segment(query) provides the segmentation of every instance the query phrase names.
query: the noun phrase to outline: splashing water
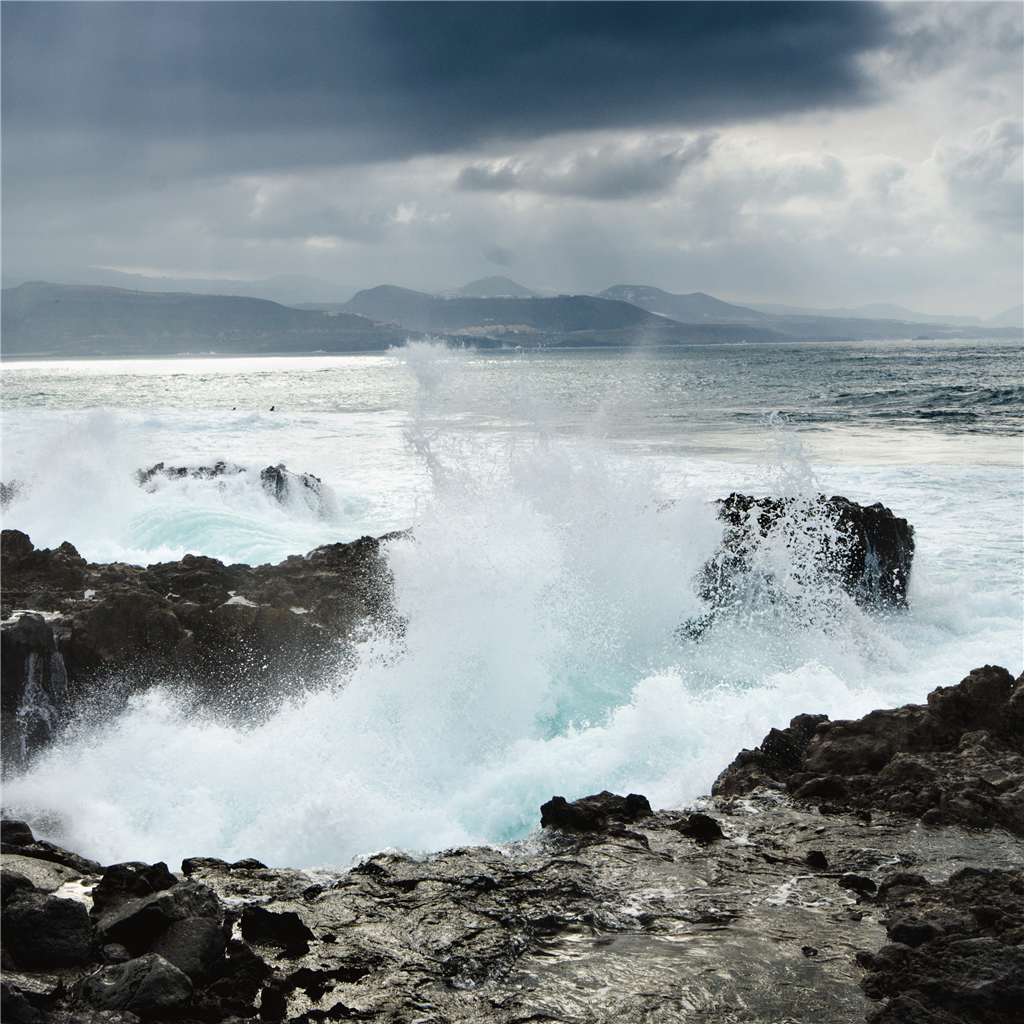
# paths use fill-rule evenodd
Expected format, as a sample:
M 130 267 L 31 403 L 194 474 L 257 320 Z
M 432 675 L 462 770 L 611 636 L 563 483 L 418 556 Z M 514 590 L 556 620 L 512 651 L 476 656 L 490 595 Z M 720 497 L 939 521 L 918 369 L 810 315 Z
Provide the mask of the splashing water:
M 528 372 L 485 428 L 466 429 L 463 414 L 472 355 L 421 344 L 399 356 L 419 384 L 418 398 L 401 430 L 430 487 L 419 487 L 408 521 L 412 534 L 387 543 L 397 609 L 408 625 L 400 637 L 381 629 L 359 646 L 353 669 L 245 726 L 195 710 L 168 684 L 135 696 L 117 713 L 83 718 L 25 774 L 5 786 L 5 804 L 43 827 L 43 834 L 104 862 L 212 855 L 232 860 L 251 855 L 277 865 L 345 864 L 355 855 L 388 846 L 424 849 L 525 837 L 537 823 L 539 804 L 556 792 L 570 799 L 603 789 L 646 793 L 654 806 L 677 806 L 700 796 L 733 755 L 797 713 L 822 711 L 839 718 L 922 697 L 932 686 L 951 683 L 948 654 L 955 644 L 988 662 L 1010 649 L 1019 602 L 1011 593 L 986 608 L 968 602 L 960 620 L 949 611 L 963 596 L 930 579 L 927 565 L 914 577 L 910 612 L 868 613 L 843 596 L 826 591 L 768 613 L 722 619 L 698 642 L 679 639 L 679 624 L 702 611 L 692 580 L 722 537 L 705 486 L 667 485 L 654 462 L 621 457 L 593 435 L 564 438 L 543 418 L 523 425 L 520 412 L 545 407 L 529 390 Z M 774 473 L 775 493 L 807 495 L 818 488 L 807 457 L 780 417 L 769 425 L 781 466 Z M 200 507 L 213 493 L 167 489 L 166 501 Z M 254 513 L 268 528 L 302 512 L 268 508 Z M 782 570 L 791 554 L 782 544 L 766 553 Z M 101 415 L 94 444 L 105 452 Z

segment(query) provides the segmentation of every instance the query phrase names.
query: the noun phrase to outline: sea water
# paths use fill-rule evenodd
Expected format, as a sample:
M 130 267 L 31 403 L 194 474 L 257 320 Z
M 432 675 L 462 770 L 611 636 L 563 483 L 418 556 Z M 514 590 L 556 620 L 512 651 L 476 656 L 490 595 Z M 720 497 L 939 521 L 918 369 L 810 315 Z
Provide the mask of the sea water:
M 656 807 L 682 807 L 703 795 L 734 754 L 802 711 L 846 717 L 923 698 L 986 662 L 1022 669 L 1022 450 L 1024 394 L 1020 343 L 889 342 L 554 352 L 474 352 L 421 343 L 382 355 L 4 363 L 3 438 L 4 526 L 24 530 L 40 548 L 70 540 L 89 561 L 165 562 L 189 552 L 252 564 L 276 562 L 324 543 L 412 528 L 386 545 L 405 635 L 379 631 L 360 644 L 353 666 L 273 708 L 254 708 L 248 721 L 220 718 L 180 702 L 172 680 L 104 713 L 85 715 L 23 774 L 5 781 L 4 806 L 31 820 L 39 833 L 106 863 L 208 855 L 294 866 L 345 865 L 353 856 L 390 846 L 420 850 L 525 837 L 538 823 L 540 804 L 554 794 L 575 798 L 603 789 L 645 793 Z M 841 594 L 807 591 L 798 602 L 744 605 L 693 640 L 679 626 L 702 613 L 693 578 L 722 537 L 712 501 L 735 490 L 758 494 L 840 494 L 865 504 L 880 501 L 915 526 L 916 552 L 907 610 L 865 611 Z M 279 504 L 260 486 L 259 469 L 280 464 L 321 478 L 325 502 Z M 165 479 L 140 487 L 137 473 L 154 465 L 207 467 L 220 459 L 246 469 L 229 477 Z M 774 551 L 781 578 L 792 551 Z

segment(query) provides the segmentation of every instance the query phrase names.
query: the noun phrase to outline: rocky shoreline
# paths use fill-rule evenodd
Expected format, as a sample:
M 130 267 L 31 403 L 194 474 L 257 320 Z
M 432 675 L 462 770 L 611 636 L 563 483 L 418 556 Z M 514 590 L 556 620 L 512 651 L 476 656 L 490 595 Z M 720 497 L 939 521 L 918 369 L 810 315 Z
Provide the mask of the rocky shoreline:
M 346 872 L 299 871 L 191 856 L 174 873 L 164 864 L 98 865 L 35 837 L 25 822 L 3 821 L 3 1019 L 8 1024 L 263 1021 L 515 1022 L 548 1021 L 872 1022 L 876 1024 L 1012 1024 L 1024 1003 L 1024 679 L 988 665 L 929 695 L 928 703 L 872 713 L 853 723 L 802 715 L 738 758 L 716 781 L 714 794 L 689 811 L 652 811 L 643 796 L 602 794 L 571 803 L 556 797 L 542 808 L 542 827 L 527 840 L 500 848 L 462 848 L 424 856 L 389 850 L 363 859 Z
M 53 549 L 37 549 L 25 533 L 7 529 L 0 536 L 0 651 L 4 681 L 0 711 L 0 738 L 5 772 L 23 767 L 35 753 L 53 741 L 68 720 L 88 704 L 118 703 L 129 693 L 162 683 L 198 704 L 246 719 L 271 712 L 280 700 L 336 676 L 353 656 L 353 644 L 374 630 L 402 631 L 404 625 L 394 609 L 393 582 L 381 545 L 408 535 L 400 533 L 322 546 L 273 566 L 226 565 L 213 558 L 188 554 L 178 561 L 144 566 L 88 563 L 69 541 Z M 904 607 L 914 548 L 912 527 L 880 504 L 865 507 L 838 496 L 801 501 L 732 495 L 715 504 L 724 531 L 721 544 L 693 581 L 707 613 L 679 625 L 680 637 L 696 641 L 714 622 L 754 605 L 793 603 L 795 592 L 811 602 L 839 591 L 868 607 Z M 300 501 L 315 507 L 329 500 L 317 478 L 271 465 L 260 472 L 260 485 L 275 502 Z M 187 476 L 205 479 L 233 478 L 248 471 L 222 462 L 207 467 L 174 467 L 160 463 L 136 474 L 142 488 Z M 793 578 L 781 578 L 772 547 L 784 547 Z

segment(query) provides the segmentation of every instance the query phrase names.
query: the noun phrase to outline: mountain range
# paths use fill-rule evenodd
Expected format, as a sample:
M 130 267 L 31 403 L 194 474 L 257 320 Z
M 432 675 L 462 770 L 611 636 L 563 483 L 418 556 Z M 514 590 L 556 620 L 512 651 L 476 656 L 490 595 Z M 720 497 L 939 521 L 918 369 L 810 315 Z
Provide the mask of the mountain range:
M 681 295 L 642 285 L 617 285 L 597 295 L 539 296 L 505 277 L 480 279 L 444 295 L 434 295 L 387 284 L 360 291 L 345 302 L 285 304 L 254 296 L 160 292 L 91 285 L 30 282 L 2 290 L 2 355 L 9 356 L 161 355 L 187 353 L 241 354 L 380 351 L 418 337 L 434 336 L 480 347 L 586 347 L 606 345 L 752 343 L 804 340 L 868 340 L 1021 337 L 1021 328 L 993 323 L 959 325 L 891 319 L 869 319 L 865 315 L 827 316 L 818 312 L 782 313 L 732 304 L 699 292 Z M 1013 317 L 1013 309 L 993 321 Z

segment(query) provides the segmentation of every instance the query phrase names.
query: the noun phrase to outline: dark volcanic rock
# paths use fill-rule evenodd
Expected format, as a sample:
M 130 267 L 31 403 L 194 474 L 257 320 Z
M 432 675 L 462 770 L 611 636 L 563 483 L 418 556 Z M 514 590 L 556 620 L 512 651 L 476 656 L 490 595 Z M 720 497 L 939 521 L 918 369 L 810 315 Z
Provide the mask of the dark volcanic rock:
M 84 905 L 74 900 L 63 899 L 20 888 L 6 903 L 2 911 L 3 947 L 14 956 L 19 966 L 30 969 L 59 967 L 89 963 L 93 945 L 93 929 Z
M 890 1001 L 866 1017 L 871 1024 L 920 1024 L 951 1021 L 960 1024 L 1010 1024 L 1021 1021 L 1024 991 L 1024 872 L 970 868 L 955 872 L 946 882 L 931 886 L 913 881 L 914 876 L 883 886 L 878 897 L 887 903 L 891 915 L 885 929 L 891 944 L 874 953 L 860 953 L 857 958 L 869 972 L 860 983 L 870 997 Z
M 579 799 L 570 803 L 560 796 L 555 796 L 542 806 L 541 826 L 573 831 L 598 831 L 611 826 L 634 822 L 653 813 L 646 797 L 638 794 L 629 794 L 626 798 L 604 791 L 599 794 Z
M 2 739 L 5 771 L 19 766 L 53 738 L 67 717 L 92 703 L 123 699 L 125 691 L 164 682 L 186 692 L 190 698 L 228 712 L 252 714 L 255 709 L 270 710 L 288 690 L 320 685 L 345 659 L 353 641 L 374 622 L 401 628 L 391 609 L 391 579 L 377 539 L 366 537 L 350 543 L 329 544 L 275 566 L 226 565 L 212 558 L 188 555 L 176 562 L 141 567 L 122 564 L 87 564 L 69 543 L 54 550 L 36 550 L 23 532 L 2 531 Z M 312 481 L 271 466 L 263 483 L 276 494 L 311 491 Z
M 171 873 L 163 861 L 151 866 L 140 862 L 128 862 L 107 867 L 100 881 L 91 891 L 92 903 L 92 916 L 97 917 L 102 913 L 111 913 L 125 904 L 170 888 L 178 884 L 179 880 Z
M 914 550 L 913 527 L 879 503 L 866 507 L 839 496 L 808 499 L 786 498 L 758 498 L 734 493 L 718 503 L 718 518 L 728 524 L 720 548 L 699 572 L 695 581 L 697 592 L 710 608 L 704 616 L 684 623 L 681 634 L 696 640 L 720 615 L 764 614 L 765 608 L 788 609 L 803 617 L 816 615 L 814 605 L 829 598 L 830 593 L 841 590 L 865 607 L 905 607 Z
M 150 954 L 143 957 L 107 966 L 83 980 L 80 988 L 81 998 L 90 1005 L 101 1010 L 125 1010 L 136 1014 L 143 1020 L 179 1014 L 191 999 L 193 987 L 187 976 L 158 954 Z
M 152 946 L 151 952 L 159 954 L 186 974 L 195 983 L 200 982 L 206 975 L 210 968 L 223 957 L 227 944 L 223 926 L 218 920 L 201 917 L 192 917 L 173 922 L 167 930 Z
M 860 720 L 829 722 L 825 716 L 799 716 L 786 731 L 773 730 L 758 749 L 743 751 L 713 784 L 714 795 L 741 795 L 762 786 L 776 789 L 787 788 L 798 800 L 823 801 L 848 808 L 877 809 L 921 818 L 928 823 L 957 823 L 977 827 L 997 826 L 1024 835 L 1024 676 L 1015 681 L 1005 669 L 989 666 L 977 669 L 956 686 L 939 688 L 928 695 L 928 704 L 874 711 Z M 782 747 L 788 755 L 781 759 L 773 752 Z
M 262 488 L 267 495 L 279 503 L 286 505 L 295 500 L 303 502 L 315 513 L 321 516 L 330 515 L 333 509 L 333 502 L 330 490 L 324 486 L 320 479 L 310 474 L 290 472 L 282 463 L 260 470 L 259 477 Z M 203 480 L 234 477 L 249 477 L 249 471 L 244 467 L 218 460 L 213 466 L 183 467 L 167 466 L 162 462 L 137 473 L 137 480 L 142 487 L 153 491 L 157 478 L 163 477 L 170 480 L 188 478 Z
M 110 912 L 100 916 L 97 922 L 97 933 L 102 943 L 121 943 L 137 955 L 150 950 L 156 940 L 165 934 L 173 923 L 191 918 L 203 917 L 213 920 L 219 926 L 223 920 L 223 909 L 213 892 L 203 883 L 185 882 L 168 889 L 122 905 Z

